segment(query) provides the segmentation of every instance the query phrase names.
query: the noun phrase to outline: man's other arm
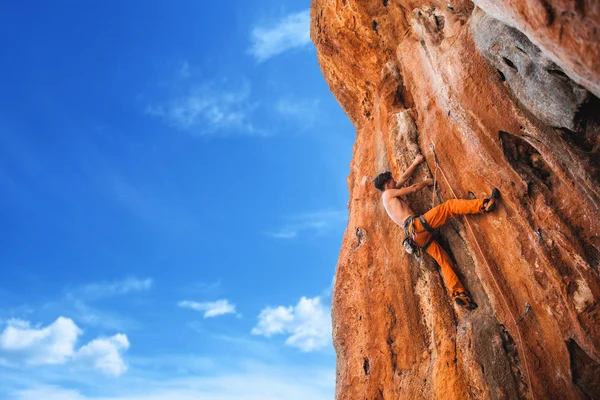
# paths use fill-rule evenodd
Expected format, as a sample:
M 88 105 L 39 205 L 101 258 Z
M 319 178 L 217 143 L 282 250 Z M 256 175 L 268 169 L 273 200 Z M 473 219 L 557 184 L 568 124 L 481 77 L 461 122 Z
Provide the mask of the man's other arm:
M 403 196 L 417 192 L 428 186 L 433 185 L 433 179 L 427 179 L 422 182 L 415 184 L 405 188 L 397 189 L 389 189 L 384 192 L 389 194 L 390 197 L 398 197 Z
M 413 162 L 403 173 L 400 177 L 396 184 L 396 188 L 399 189 L 402 187 L 414 172 L 418 165 L 424 161 L 424 157 L 420 154 L 418 154 Z

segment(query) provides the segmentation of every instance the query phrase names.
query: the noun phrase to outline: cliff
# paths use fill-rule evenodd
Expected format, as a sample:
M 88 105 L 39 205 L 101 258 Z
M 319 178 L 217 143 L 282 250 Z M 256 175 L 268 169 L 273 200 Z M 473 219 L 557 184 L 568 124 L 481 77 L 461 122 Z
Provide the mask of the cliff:
M 600 3 L 596 0 L 388 0 L 313 0 L 311 33 L 325 79 L 357 130 L 349 178 L 349 220 L 337 266 L 332 309 L 334 344 L 337 354 L 337 399 L 600 399 L 600 100 Z M 495 213 L 457 219 L 440 230 L 441 243 L 456 262 L 456 270 L 480 307 L 471 313 L 453 304 L 433 260 L 427 256 L 422 264 L 402 250 L 403 232 L 386 215 L 372 180 L 380 171 L 391 170 L 397 178 L 419 151 L 427 158 L 413 178 L 413 182 L 436 176 L 437 191 L 427 190 L 407 197 L 415 212 L 423 212 L 441 201 L 454 198 L 484 197 L 494 187 L 500 188 L 503 197 Z M 438 157 L 440 169 L 436 169 L 431 145 Z M 517 325 L 528 303 L 532 308 Z

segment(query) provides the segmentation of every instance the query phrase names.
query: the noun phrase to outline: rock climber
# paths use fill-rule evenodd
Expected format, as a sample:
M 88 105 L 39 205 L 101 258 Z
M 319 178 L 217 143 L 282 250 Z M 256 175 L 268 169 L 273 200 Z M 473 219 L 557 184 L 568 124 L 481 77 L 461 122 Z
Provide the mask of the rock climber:
M 425 252 L 434 258 L 439 265 L 444 282 L 451 292 L 452 297 L 458 305 L 470 310 L 477 309 L 477 305 L 472 299 L 469 293 L 465 289 L 452 267 L 452 262 L 448 254 L 434 239 L 433 234 L 434 230 L 441 226 L 456 215 L 479 214 L 493 211 L 496 205 L 496 201 L 500 196 L 498 189 L 493 189 L 490 197 L 485 199 L 463 200 L 457 199 L 444 202 L 420 216 L 415 215 L 405 200 L 400 197 L 414 193 L 434 184 L 433 179 L 427 179 L 422 182 L 406 187 L 402 187 L 413 173 L 419 164 L 425 160 L 420 153 L 406 171 L 402 174 L 396 183 L 390 171 L 383 172 L 376 177 L 373 182 L 375 187 L 382 192 L 382 202 L 389 217 L 397 224 L 403 227 L 407 236 L 403 243 L 409 254 L 414 251 Z

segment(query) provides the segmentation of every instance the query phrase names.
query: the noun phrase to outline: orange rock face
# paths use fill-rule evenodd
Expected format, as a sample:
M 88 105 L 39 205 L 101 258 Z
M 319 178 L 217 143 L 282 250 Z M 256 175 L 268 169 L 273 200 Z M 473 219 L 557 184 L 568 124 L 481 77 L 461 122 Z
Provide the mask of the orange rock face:
M 311 33 L 326 81 L 358 131 L 348 180 L 350 217 L 337 268 L 332 307 L 334 342 L 337 354 L 337 399 L 600 399 L 600 103 L 596 96 L 600 91 L 600 3 L 595 0 L 475 0 L 475 4 L 467 0 L 313 0 Z M 407 196 L 411 207 L 419 214 L 443 200 L 486 196 L 494 186 L 499 188 L 503 197 L 495 213 L 457 219 L 440 230 L 440 242 L 456 262 L 456 270 L 480 307 L 471 313 L 453 304 L 434 261 L 427 256 L 420 263 L 402 248 L 403 230 L 387 217 L 371 179 L 388 169 L 397 177 L 420 151 L 426 159 L 413 176 L 413 182 L 436 176 L 439 188 Z M 440 169 L 436 170 L 431 145 L 435 147 Z M 517 324 L 529 303 L 532 310 Z

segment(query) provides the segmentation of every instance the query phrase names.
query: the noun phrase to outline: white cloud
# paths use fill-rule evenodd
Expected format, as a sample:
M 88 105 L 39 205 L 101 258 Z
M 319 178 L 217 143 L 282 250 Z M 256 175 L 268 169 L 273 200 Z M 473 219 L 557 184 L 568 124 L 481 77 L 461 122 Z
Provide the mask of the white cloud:
M 97 369 L 107 375 L 116 376 L 122 375 L 127 369 L 127 367 L 121 356 L 122 352 L 126 351 L 130 345 L 127 336 L 123 334 L 118 334 L 106 339 L 101 338 L 95 339 L 79 349 L 75 355 L 75 360 L 80 360 L 91 364 Z
M 130 346 L 127 338 L 124 334 L 119 334 L 107 339 L 96 339 L 78 349 L 75 348 L 79 337 L 84 333 L 70 318 L 60 317 L 51 324 L 45 327 L 32 327 L 28 321 L 10 319 L 7 326 L 0 336 L 0 352 L 11 360 L 31 365 L 45 365 L 64 364 L 74 361 L 81 361 L 85 365 L 90 364 L 95 368 L 108 375 L 118 376 L 125 372 L 126 367 L 121 355 Z
M 288 307 L 278 306 L 280 307 L 272 308 L 268 307 L 262 310 L 259 316 L 259 323 L 257 327 L 253 328 L 252 334 L 270 337 L 275 334 L 285 333 L 290 324 L 294 322 L 294 307 Z
M 199 302 L 191 301 L 187 300 L 178 302 L 178 307 L 183 308 L 191 309 L 197 311 L 204 312 L 204 318 L 210 318 L 224 315 L 229 314 L 236 314 L 235 304 L 230 304 L 228 300 L 220 300 L 213 302 Z
M 324 348 L 328 346 L 331 342 L 331 322 L 329 309 L 321 303 L 321 298 L 317 297 L 310 299 L 303 297 L 296 306 L 285 307 L 281 306 L 274 308 L 268 307 L 262 310 L 258 317 L 259 321 L 257 326 L 252 330 L 252 334 L 270 337 L 276 334 L 285 334 L 289 335 L 285 343 L 290 346 L 299 348 L 303 351 L 308 352 Z
M 179 94 L 172 96 L 170 100 L 160 104 L 148 106 L 147 113 L 162 119 L 171 126 L 184 130 L 190 130 L 195 128 L 194 132 L 200 135 L 211 134 L 228 130 L 234 130 L 239 133 L 254 134 L 261 135 L 262 133 L 259 129 L 255 128 L 250 119 L 253 112 L 257 105 L 250 102 L 251 87 L 248 83 L 235 88 L 228 88 L 225 81 L 218 82 L 205 82 L 191 87 L 187 85 Z
M 310 10 L 305 10 L 294 14 L 290 14 L 274 24 L 270 26 L 258 26 L 254 28 L 251 33 L 251 45 L 249 52 L 259 63 L 275 56 L 290 50 L 304 48 L 310 45 Z
M 279 239 L 292 239 L 296 237 L 302 232 L 310 232 L 321 235 L 331 230 L 342 226 L 347 220 L 347 211 L 343 210 L 328 210 L 296 215 L 288 218 L 288 223 L 278 230 L 267 232 L 269 236 Z
M 8 325 L 4 330 L 0 336 L 0 349 L 8 353 L 22 353 L 25 357 L 26 362 L 33 365 L 56 364 L 64 364 L 74 353 L 74 347 L 78 338 L 83 333 L 72 320 L 64 317 L 59 317 L 55 322 L 44 328 L 31 328 L 30 323 L 26 321 L 12 319 L 8 321 Z
M 83 285 L 74 290 L 74 294 L 87 297 L 85 298 L 98 298 L 109 297 L 150 290 L 153 285 L 153 281 L 151 278 L 139 279 L 134 277 L 130 277 L 123 280 L 111 282 L 100 282 Z

